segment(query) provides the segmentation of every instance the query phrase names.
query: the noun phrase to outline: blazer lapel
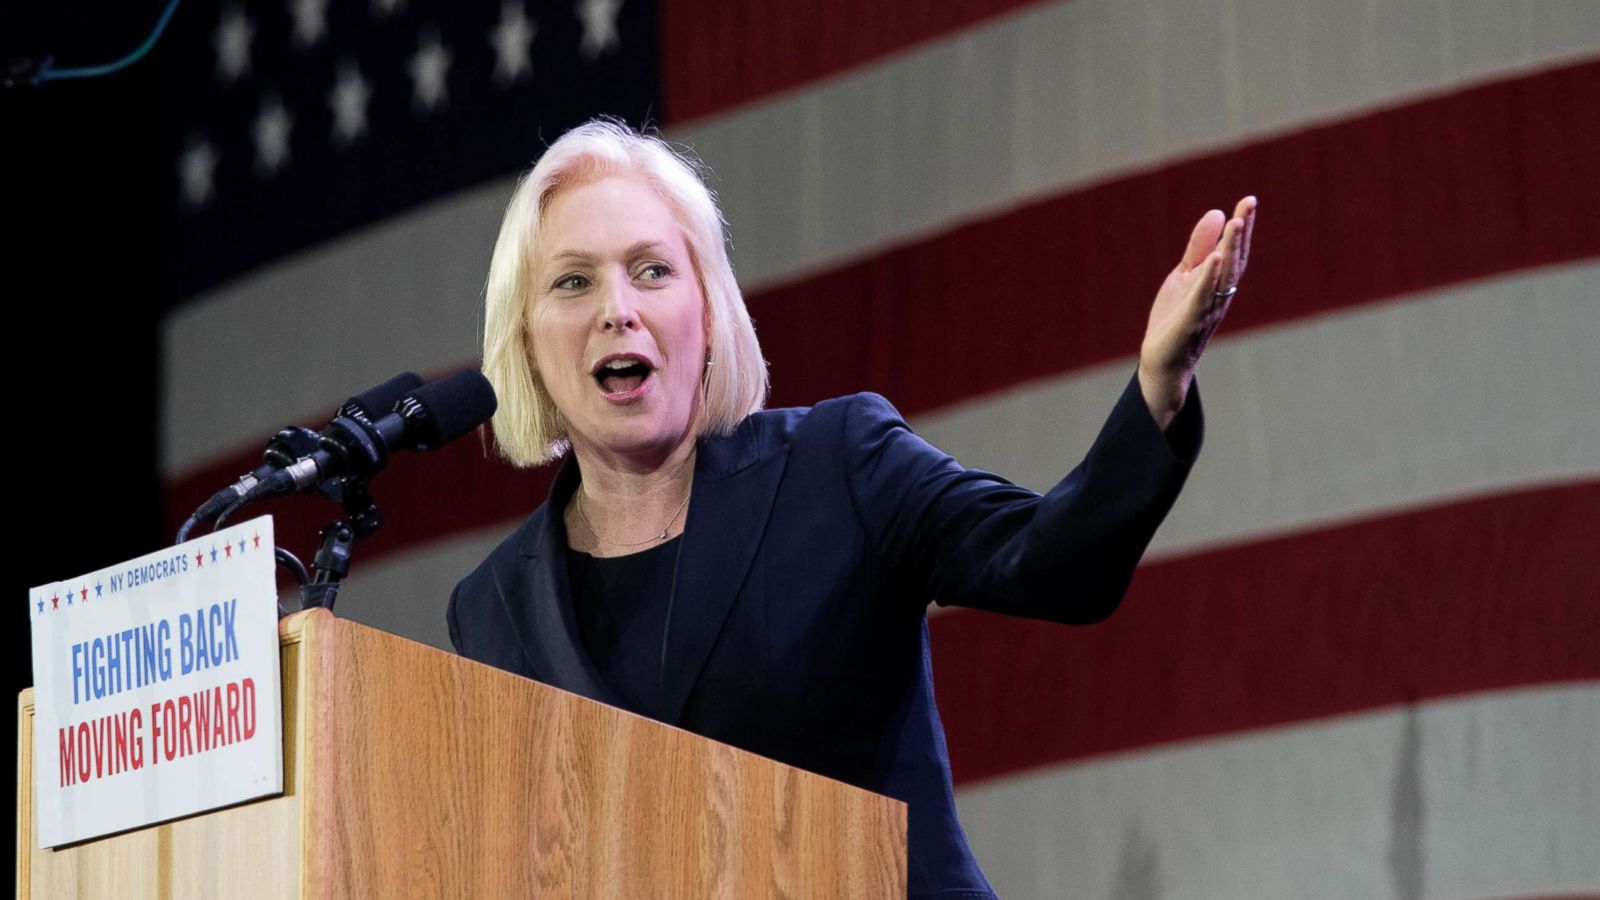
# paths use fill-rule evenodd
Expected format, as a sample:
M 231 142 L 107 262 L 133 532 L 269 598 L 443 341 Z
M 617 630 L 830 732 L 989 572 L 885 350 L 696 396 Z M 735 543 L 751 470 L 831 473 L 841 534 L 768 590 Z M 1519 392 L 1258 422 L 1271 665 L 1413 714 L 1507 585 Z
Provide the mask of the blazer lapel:
M 727 437 L 702 439 L 678 565 L 662 656 L 665 721 L 678 724 L 686 704 L 749 571 L 766 526 L 786 462 L 787 446 L 762 459 L 749 422 Z
M 566 560 L 566 535 L 561 513 L 579 480 L 576 461 L 569 455 L 562 463 L 540 518 L 525 536 L 517 560 L 496 578 L 511 623 L 538 680 L 610 705 L 620 705 L 620 701 L 595 668 L 583 646 L 577 623 Z
M 786 462 L 787 446 L 763 458 L 748 423 L 729 436 L 701 440 L 662 654 L 665 722 L 677 724 L 743 584 L 762 539 Z M 562 463 L 541 514 L 525 534 L 517 560 L 496 575 L 497 585 L 517 638 L 537 680 L 618 707 L 621 701 L 604 681 L 582 646 L 566 562 L 566 533 L 560 514 L 581 478 L 575 460 L 569 455 Z

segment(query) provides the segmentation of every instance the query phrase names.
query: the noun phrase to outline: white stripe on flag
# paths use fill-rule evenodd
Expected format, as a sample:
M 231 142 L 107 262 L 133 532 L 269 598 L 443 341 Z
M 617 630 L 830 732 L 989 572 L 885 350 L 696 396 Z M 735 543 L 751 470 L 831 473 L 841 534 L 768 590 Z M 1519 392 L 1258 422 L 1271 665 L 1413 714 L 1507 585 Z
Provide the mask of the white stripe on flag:
M 292 423 L 318 426 L 304 417 L 333 409 L 347 397 L 407 369 L 427 375 L 449 367 L 472 364 L 481 357 L 482 289 L 501 213 L 511 194 L 511 182 L 496 182 L 457 195 L 267 267 L 197 298 L 162 321 L 161 471 L 168 479 L 237 448 L 241 441 Z
M 1501 692 L 1168 747 L 1015 776 L 957 790 L 958 812 L 985 872 L 1002 897 L 1354 898 L 1535 896 L 1592 891 L 1600 877 L 1600 696 L 1600 683 Z

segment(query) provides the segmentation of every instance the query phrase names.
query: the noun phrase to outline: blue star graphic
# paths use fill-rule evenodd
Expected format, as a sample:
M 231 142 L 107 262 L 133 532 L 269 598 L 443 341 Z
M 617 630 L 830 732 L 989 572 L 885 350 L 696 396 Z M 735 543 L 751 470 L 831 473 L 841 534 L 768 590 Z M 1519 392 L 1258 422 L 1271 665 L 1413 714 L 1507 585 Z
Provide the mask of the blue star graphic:
M 246 542 L 242 537 L 239 543 L 239 548 L 242 555 L 246 551 Z
M 37 601 L 38 610 L 41 614 L 43 611 L 43 602 L 42 598 Z
M 102 592 L 103 584 L 97 581 L 95 586 L 95 590 L 97 598 L 101 596 Z
M 218 552 L 214 545 L 210 552 L 211 560 L 215 563 L 218 557 Z
M 73 597 L 75 592 L 69 590 L 65 593 L 68 600 L 69 606 L 74 604 Z

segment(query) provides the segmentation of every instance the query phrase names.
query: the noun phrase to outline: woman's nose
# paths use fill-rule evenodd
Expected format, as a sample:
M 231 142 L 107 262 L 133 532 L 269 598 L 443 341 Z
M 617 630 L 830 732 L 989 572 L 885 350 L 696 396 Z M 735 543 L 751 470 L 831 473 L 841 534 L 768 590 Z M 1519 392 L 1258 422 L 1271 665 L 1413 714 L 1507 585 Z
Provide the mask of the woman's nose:
M 600 329 L 605 332 L 635 330 L 638 326 L 638 318 L 631 286 L 625 279 L 612 279 L 605 292 L 605 299 L 600 311 Z

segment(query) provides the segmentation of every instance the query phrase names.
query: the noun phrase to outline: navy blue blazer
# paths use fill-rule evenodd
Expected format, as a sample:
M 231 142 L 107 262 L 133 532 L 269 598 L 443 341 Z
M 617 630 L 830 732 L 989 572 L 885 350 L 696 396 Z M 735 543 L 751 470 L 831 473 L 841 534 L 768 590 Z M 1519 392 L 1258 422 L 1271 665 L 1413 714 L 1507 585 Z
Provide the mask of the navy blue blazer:
M 910 896 L 993 897 L 956 819 L 945 740 L 934 698 L 925 610 L 930 600 L 1064 623 L 1090 623 L 1108 616 L 1119 602 L 1145 547 L 1176 497 L 1201 442 L 1202 418 L 1197 388 L 1165 435 L 1150 416 L 1135 378 L 1130 381 L 1083 463 L 1044 496 L 960 464 L 915 435 L 889 403 L 876 394 L 857 394 L 808 407 L 751 414 L 731 435 L 701 439 L 662 657 L 661 677 L 669 724 L 907 802 Z M 547 501 L 455 588 L 448 607 L 449 636 L 464 656 L 613 705 L 621 705 L 583 649 L 570 592 L 562 513 L 581 476 L 571 455 L 562 464 Z

